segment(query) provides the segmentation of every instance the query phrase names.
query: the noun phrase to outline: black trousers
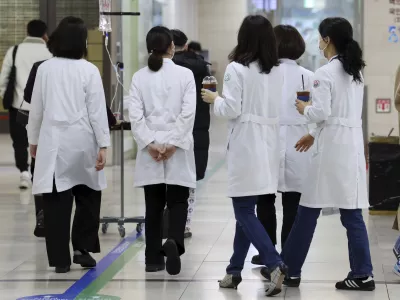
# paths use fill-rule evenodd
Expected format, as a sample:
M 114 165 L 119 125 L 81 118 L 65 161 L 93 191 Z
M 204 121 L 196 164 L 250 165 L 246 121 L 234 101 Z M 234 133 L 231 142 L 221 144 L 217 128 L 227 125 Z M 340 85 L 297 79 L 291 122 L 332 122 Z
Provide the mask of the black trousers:
M 42 209 L 43 211 L 43 196 L 41 195 L 35 195 L 34 197 L 35 203 L 35 207 L 36 215 L 37 217 L 39 213 Z M 32 176 L 32 183 L 33 181 L 35 165 L 35 158 L 32 158 L 31 164 L 30 167 L 31 172 Z
M 65 267 L 71 265 L 70 243 L 71 217 L 74 196 L 76 207 L 72 229 L 72 244 L 74 250 L 86 250 L 93 253 L 100 253 L 100 244 L 98 234 L 100 219 L 101 195 L 101 191 L 95 191 L 84 185 L 78 185 L 69 190 L 58 193 L 54 184 L 52 193 L 43 194 L 45 229 L 46 245 L 49 263 L 50 267 Z
M 149 185 L 144 187 L 146 207 L 146 214 L 145 219 L 146 229 L 145 233 L 146 237 L 146 248 L 145 252 L 146 260 L 146 264 L 162 264 L 164 261 L 164 253 L 162 249 L 163 214 L 165 205 L 167 205 L 169 212 L 168 238 L 174 240 L 178 246 L 179 254 L 181 255 L 185 252 L 184 239 L 184 234 L 187 216 L 188 203 L 187 200 L 189 196 L 189 188 L 176 185 L 156 184 L 158 185 Z
M 260 196 L 259 197 L 257 205 L 257 216 L 260 221 L 267 232 L 273 243 L 275 246 L 277 243 L 277 221 L 275 204 L 276 194 L 268 194 Z M 301 194 L 296 192 L 287 192 L 282 194 L 283 216 L 283 222 L 281 236 L 282 250 L 289 235 L 295 220 L 301 196 Z
M 27 133 L 25 126 L 17 122 L 17 112 L 18 110 L 14 108 L 9 108 L 9 125 L 10 135 L 12 140 L 14 151 L 16 166 L 21 172 L 28 171 L 29 166 L 28 163 L 28 146 L 29 148 Z

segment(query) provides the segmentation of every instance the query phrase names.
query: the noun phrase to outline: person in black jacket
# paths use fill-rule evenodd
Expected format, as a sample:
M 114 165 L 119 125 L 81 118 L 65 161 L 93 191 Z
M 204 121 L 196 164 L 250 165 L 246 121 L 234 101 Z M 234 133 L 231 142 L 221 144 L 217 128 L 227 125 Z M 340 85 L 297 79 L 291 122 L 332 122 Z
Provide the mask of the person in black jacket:
M 210 110 L 209 105 L 203 101 L 201 96 L 202 82 L 205 76 L 210 76 L 209 69 L 209 63 L 206 62 L 203 57 L 191 51 L 187 51 L 187 46 L 188 38 L 181 30 L 172 30 L 175 47 L 176 51 L 173 60 L 175 64 L 188 68 L 193 72 L 195 78 L 197 94 L 197 103 L 195 121 L 193 132 L 194 142 L 194 148 L 197 179 L 198 181 L 204 179 L 208 161 L 208 155 L 210 140 L 209 134 L 210 122 Z M 186 227 L 185 238 L 193 236 L 190 230 L 191 216 L 192 216 L 195 202 L 195 190 L 192 189 L 188 200 L 189 202 L 188 217 Z
M 36 226 L 33 234 L 37 237 L 45 237 L 44 221 L 43 202 L 43 195 L 34 195 L 35 202 L 36 220 Z M 32 94 L 36 77 L 37 71 L 39 67 L 44 61 L 39 61 L 34 64 L 30 72 L 24 91 L 24 99 L 26 103 L 31 103 Z M 109 107 L 107 105 L 107 114 L 109 126 L 112 127 L 116 125 L 117 121 L 114 115 Z M 35 158 L 32 157 L 31 166 L 30 166 L 32 177 L 32 183 L 33 181 L 34 172 L 35 164 Z

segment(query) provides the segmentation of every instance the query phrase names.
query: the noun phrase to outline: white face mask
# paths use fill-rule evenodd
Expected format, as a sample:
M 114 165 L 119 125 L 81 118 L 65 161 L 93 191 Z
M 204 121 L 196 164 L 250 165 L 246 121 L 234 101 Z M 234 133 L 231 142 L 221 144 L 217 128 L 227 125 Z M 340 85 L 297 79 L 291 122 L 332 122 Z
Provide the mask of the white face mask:
M 324 51 L 326 50 L 329 44 L 328 42 L 325 47 L 322 49 L 321 49 L 319 44 L 318 43 L 318 48 L 320 52 L 321 55 L 325 57 Z

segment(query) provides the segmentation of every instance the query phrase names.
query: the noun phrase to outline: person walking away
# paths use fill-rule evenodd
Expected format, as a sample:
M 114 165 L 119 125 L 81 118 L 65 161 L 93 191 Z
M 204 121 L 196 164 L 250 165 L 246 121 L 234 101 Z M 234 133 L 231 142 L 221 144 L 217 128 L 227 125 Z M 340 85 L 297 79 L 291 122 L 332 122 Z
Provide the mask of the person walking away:
M 39 194 L 34 196 L 35 202 L 36 220 L 36 224 L 34 234 L 37 237 L 45 237 L 44 217 L 43 204 L 43 195 Z M 26 86 L 24 90 L 24 102 L 31 103 L 32 94 L 37 73 L 38 67 L 45 61 L 41 61 L 34 64 L 29 75 L 28 80 Z M 109 107 L 107 105 L 107 115 L 108 123 L 110 128 L 113 126 L 117 125 L 119 121 L 117 121 L 114 115 Z M 33 182 L 34 173 L 35 165 L 35 158 L 32 157 L 31 163 L 31 167 L 32 181 Z
M 35 62 L 45 60 L 53 57 L 47 48 L 46 43 L 48 39 L 47 32 L 47 26 L 42 20 L 31 20 L 27 26 L 27 36 L 21 44 L 11 47 L 7 52 L 4 58 L 0 76 L 0 97 L 4 97 L 8 83 L 9 77 L 13 64 L 13 56 L 14 48 L 16 51 L 15 59 L 16 75 L 14 89 L 14 95 L 13 100 L 9 108 L 9 128 L 13 146 L 16 165 L 20 172 L 20 178 L 19 189 L 28 189 L 31 185 L 31 175 L 29 174 L 28 151 L 28 146 L 27 132 L 25 126 L 17 122 L 17 116 L 18 108 L 29 112 L 30 105 L 23 100 L 24 90 L 30 72 L 32 67 Z
M 193 139 L 193 131 L 196 109 L 196 87 L 193 74 L 189 69 L 176 65 L 172 60 L 175 50 L 171 31 L 165 27 L 157 26 L 150 30 L 146 38 L 147 48 L 149 53 L 148 66 L 135 73 L 132 80 L 129 97 L 129 115 L 132 126 L 132 132 L 138 146 L 138 151 L 135 169 L 135 186 L 144 188 L 146 211 L 145 217 L 146 229 L 146 248 L 145 252 L 146 272 L 156 272 L 166 269 L 169 274 L 174 275 L 179 274 L 181 267 L 180 256 L 185 253 L 184 235 L 188 206 L 189 188 L 196 188 L 196 176 Z M 162 234 L 163 212 L 166 204 L 169 211 L 168 238 L 162 245 Z
M 202 47 L 200 43 L 195 41 L 193 41 L 189 43 L 187 47 L 187 51 L 192 52 L 198 55 L 202 52 Z
M 278 190 L 282 195 L 283 217 L 283 222 L 281 234 L 281 242 L 282 250 L 290 232 L 296 217 L 302 189 L 310 163 L 310 152 L 297 152 L 295 148 L 297 141 L 309 132 L 308 121 L 304 116 L 299 115 L 294 105 L 297 97 L 296 91 L 311 91 L 313 72 L 312 72 L 300 66 L 295 62 L 305 53 L 305 43 L 300 33 L 293 27 L 289 25 L 279 25 L 274 28 L 277 41 L 278 49 L 278 56 L 280 60 L 280 66 L 283 70 L 284 78 L 284 82 L 282 92 L 282 100 L 280 108 L 280 169 L 278 186 Z M 276 194 L 267 194 L 259 196 L 257 204 L 257 217 L 263 225 L 274 245 L 277 245 L 277 221 L 275 204 Z M 255 255 L 252 259 L 252 263 L 258 265 L 263 265 L 259 255 Z M 261 274 L 269 280 L 269 275 L 266 268 L 261 268 Z
M 220 283 L 221 288 L 236 288 L 241 281 L 241 274 L 250 245 L 252 243 L 259 252 L 261 260 L 271 274 L 271 280 L 266 289 L 266 296 L 278 295 L 282 289 L 282 282 L 287 271 L 283 262 L 266 231 L 255 215 L 255 207 L 261 195 L 277 193 L 279 170 L 279 113 L 284 81 L 282 70 L 279 66 L 276 39 L 271 23 L 264 16 L 247 16 L 241 25 L 238 36 L 238 44 L 229 56 L 231 62 L 225 71 L 223 90 L 223 96 L 219 98 L 218 93 L 202 89 L 203 99 L 208 103 L 214 103 L 214 113 L 229 120 L 227 155 L 228 179 L 228 195 L 232 200 L 236 221 L 236 228 L 233 248 L 234 252 L 226 271 L 227 275 Z
M 196 95 L 197 97 L 195 121 L 193 131 L 195 160 L 196 166 L 196 180 L 199 181 L 204 179 L 208 161 L 208 154 L 210 142 L 209 130 L 210 126 L 210 106 L 202 100 L 201 93 L 203 79 L 207 76 L 210 76 L 207 62 L 205 62 L 204 58 L 194 52 L 187 51 L 187 46 L 188 38 L 181 30 L 171 30 L 176 50 L 173 60 L 175 64 L 190 69 L 193 73 L 196 85 Z M 196 189 L 190 189 L 190 196 L 188 200 L 189 205 L 185 233 L 185 238 L 188 238 L 192 236 L 191 227 L 191 223 L 196 201 Z
M 49 39 L 48 46 L 54 57 L 41 64 L 38 69 L 32 95 L 32 108 L 29 115 L 28 134 L 31 155 L 36 158 L 32 194 L 43 194 L 46 247 L 50 266 L 55 268 L 56 273 L 65 273 L 70 270 L 71 260 L 69 243 L 70 239 L 70 223 L 74 197 L 76 207 L 72 230 L 73 262 L 85 268 L 96 267 L 96 262 L 89 253 L 100 253 L 100 244 L 98 234 L 100 218 L 101 190 L 106 189 L 106 179 L 103 169 L 106 162 L 107 148 L 110 144 L 110 137 L 107 119 L 105 97 L 99 69 L 84 59 L 87 53 L 87 28 L 81 19 L 73 17 L 64 18 Z
M 301 271 L 311 244 L 321 209 L 327 207 L 335 207 L 340 209 L 341 221 L 347 231 L 350 267 L 351 271 L 345 279 L 336 284 L 336 288 L 342 290 L 373 291 L 375 288 L 368 236 L 361 209 L 369 208 L 367 192 L 366 165 L 361 117 L 362 113 L 364 84 L 361 72 L 365 65 L 360 46 L 353 38 L 353 28 L 345 18 L 326 18 L 319 26 L 320 39 L 319 46 L 329 63 L 316 71 L 314 79 L 312 94 L 312 103 L 297 100 L 297 109 L 308 121 L 318 123 L 316 139 L 317 143 L 315 147 L 307 180 L 303 190 L 299 208 L 295 223 L 283 249 L 282 255 L 289 268 L 289 274 L 285 282 L 287 286 L 298 287 L 301 280 Z M 311 135 L 307 135 L 298 145 L 315 140 Z

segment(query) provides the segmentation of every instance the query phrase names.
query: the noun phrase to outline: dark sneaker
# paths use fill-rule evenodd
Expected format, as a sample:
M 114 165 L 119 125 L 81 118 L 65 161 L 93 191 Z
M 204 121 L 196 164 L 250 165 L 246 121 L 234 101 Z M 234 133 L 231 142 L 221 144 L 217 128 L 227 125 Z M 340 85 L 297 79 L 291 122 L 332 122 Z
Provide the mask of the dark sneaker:
M 350 279 L 348 278 L 343 281 L 336 283 L 336 289 L 342 290 L 363 291 L 374 291 L 375 289 L 375 283 L 372 277 L 367 277 L 369 278 L 357 279 Z
M 184 233 L 184 237 L 185 239 L 193 237 L 192 236 L 192 231 L 191 233 L 190 229 L 186 228 Z
M 260 273 L 266 280 L 271 281 L 271 276 L 268 270 L 268 268 L 264 267 L 262 269 L 261 267 Z
M 70 266 L 65 266 L 67 267 L 55 267 L 55 272 L 58 273 L 68 273 L 70 270 Z
M 34 235 L 37 237 L 44 238 L 45 236 L 44 218 L 44 214 L 43 210 L 40 210 L 36 217 L 36 226 L 34 231 Z
M 267 297 L 271 297 L 280 294 L 282 290 L 282 285 L 286 275 L 287 271 L 287 267 L 285 266 L 278 266 L 271 274 L 271 281 L 267 284 L 266 289 L 266 295 Z
M 180 273 L 181 269 L 181 262 L 179 253 L 178 248 L 175 241 L 171 239 L 169 239 L 164 243 L 163 248 L 166 258 L 166 268 L 167 272 L 171 275 L 176 275 Z
M 263 265 L 261 266 L 265 265 L 262 263 L 259 255 L 254 255 L 252 258 L 251 263 L 255 265 Z
M 96 267 L 96 260 L 86 251 L 79 251 L 83 254 L 75 255 L 73 257 L 73 261 L 76 265 L 77 264 L 81 265 L 81 267 L 86 268 L 92 268 Z
M 394 254 L 399 261 L 400 259 L 400 254 L 394 247 L 393 252 Z
M 146 264 L 146 266 L 145 271 L 150 273 L 153 272 L 157 272 L 165 270 L 165 263 L 163 264 Z
M 238 285 L 241 283 L 242 279 L 241 275 L 238 275 L 226 274 L 224 278 L 223 279 L 218 281 L 219 283 L 219 287 L 222 288 L 233 289 L 237 289 Z
M 400 277 L 400 259 L 394 266 L 393 272 L 398 276 Z
M 296 288 L 300 286 L 301 280 L 301 278 L 299 277 L 285 277 L 283 284 L 288 287 Z

